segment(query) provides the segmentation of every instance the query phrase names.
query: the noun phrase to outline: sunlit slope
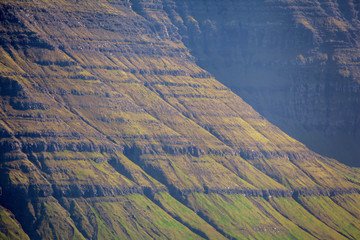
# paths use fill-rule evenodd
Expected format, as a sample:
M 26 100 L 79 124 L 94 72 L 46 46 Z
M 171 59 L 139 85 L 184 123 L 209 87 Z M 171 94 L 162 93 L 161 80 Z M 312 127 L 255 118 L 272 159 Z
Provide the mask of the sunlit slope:
M 18 240 L 25 239 L 29 239 L 29 238 L 15 219 L 14 215 L 8 210 L 2 207 L 0 207 L 0 239 L 20 239 Z
M 358 171 L 317 155 L 267 121 L 236 95 L 197 65 L 164 11 L 160 2 L 94 1 L 1 1 L 0 49 L 1 92 L 0 125 L 1 130 L 0 167 L 1 204 L 3 216 L 15 216 L 16 221 L 7 223 L 7 236 L 25 232 L 32 239 L 124 239 L 168 238 L 173 239 L 270 238 L 274 239 L 295 238 L 302 239 L 327 238 L 330 228 L 350 238 L 357 238 L 358 227 L 348 228 L 348 223 L 359 214 L 358 199 L 360 176 Z M 318 229 L 299 218 L 299 211 L 311 219 L 317 219 Z M 345 221 L 343 225 L 335 219 L 331 209 L 335 209 Z M 290 203 L 298 206 L 293 210 L 288 207 Z M 279 203 L 271 199 L 286 199 Z

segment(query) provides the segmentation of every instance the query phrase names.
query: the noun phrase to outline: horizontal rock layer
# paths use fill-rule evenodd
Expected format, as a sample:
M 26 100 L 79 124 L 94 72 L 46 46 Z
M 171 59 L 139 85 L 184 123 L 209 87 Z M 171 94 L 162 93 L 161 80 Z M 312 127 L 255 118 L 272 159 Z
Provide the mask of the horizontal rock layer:
M 360 237 L 359 207 L 360 175 L 358 171 L 315 153 L 287 135 L 256 112 L 238 96 L 197 65 L 181 37 L 181 26 L 173 22 L 182 20 L 176 11 L 176 2 L 155 0 L 121 1 L 12 1 L 2 0 L 0 6 L 1 15 L 0 68 L 1 73 L 0 104 L 0 179 L 1 195 L 0 236 L 23 239 L 27 236 L 32 239 L 112 239 L 121 238 L 136 239 L 159 238 L 185 239 L 264 238 L 335 239 L 356 238 Z
M 352 166 L 360 166 L 360 152 L 358 146 L 360 140 L 359 123 L 360 101 L 359 97 L 360 79 L 359 57 L 360 49 L 360 34 L 359 3 L 353 0 L 273 1 L 256 0 L 251 2 L 246 0 L 234 1 L 178 1 L 166 1 L 166 10 L 174 24 L 178 27 L 186 45 L 190 48 L 199 65 L 214 74 L 216 78 L 242 97 L 261 114 L 284 131 L 318 152 Z

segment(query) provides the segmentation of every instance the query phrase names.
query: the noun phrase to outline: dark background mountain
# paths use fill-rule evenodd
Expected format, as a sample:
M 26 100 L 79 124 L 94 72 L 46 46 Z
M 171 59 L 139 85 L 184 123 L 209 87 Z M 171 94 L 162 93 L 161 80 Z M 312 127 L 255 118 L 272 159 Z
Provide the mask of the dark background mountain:
M 148 0 L 144 1 L 110 0 L 0 0 L 0 190 L 0 239 L 236 239 L 360 239 L 360 172 L 337 161 L 317 154 L 270 123 L 237 95 L 196 64 L 196 57 L 184 43 L 190 44 L 190 34 L 187 40 L 185 32 L 198 30 L 195 17 L 182 17 L 188 8 L 174 1 Z M 257 6 L 266 6 L 271 9 L 285 2 L 280 1 L 271 6 L 259 2 Z M 181 28 L 184 21 L 194 23 L 186 28 Z
M 228 0 L 219 2 L 215 0 L 205 1 L 178 0 L 176 4 L 176 13 L 170 15 L 182 34 L 185 43 L 190 49 L 199 65 L 213 74 L 220 81 L 229 87 L 269 120 L 286 132 L 316 151 L 352 166 L 360 166 L 360 64 L 359 60 L 360 52 L 360 2 L 352 0 L 276 1 L 257 0 L 253 1 L 241 0 L 236 1 Z M 181 17 L 182 21 L 176 20 L 177 16 Z

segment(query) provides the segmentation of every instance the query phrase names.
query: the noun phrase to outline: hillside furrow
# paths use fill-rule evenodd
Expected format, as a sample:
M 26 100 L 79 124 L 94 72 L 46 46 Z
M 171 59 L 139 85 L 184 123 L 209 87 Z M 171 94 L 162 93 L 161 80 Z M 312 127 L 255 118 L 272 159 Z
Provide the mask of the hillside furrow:
M 197 31 L 196 19 L 191 17 L 188 7 L 173 0 L 96 0 L 92 1 L 0 0 L 0 187 L 2 191 L 0 198 L 0 237 L 40 239 L 292 239 L 325 239 L 358 238 L 360 230 L 357 226 L 359 213 L 360 177 L 359 171 L 315 153 L 274 126 L 212 75 L 196 64 L 198 56 L 190 49 L 185 25 L 192 31 Z

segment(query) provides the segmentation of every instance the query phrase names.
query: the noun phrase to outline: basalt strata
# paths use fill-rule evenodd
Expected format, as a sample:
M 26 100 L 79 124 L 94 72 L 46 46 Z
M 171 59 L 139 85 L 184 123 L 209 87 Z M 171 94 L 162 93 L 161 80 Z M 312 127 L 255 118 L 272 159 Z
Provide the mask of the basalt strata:
M 244 238 L 277 239 L 291 238 L 306 239 L 357 239 L 360 235 L 360 175 L 359 171 L 317 154 L 287 135 L 256 112 L 238 96 L 197 65 L 194 58 L 184 44 L 179 29 L 168 12 L 170 2 L 157 0 L 139 1 L 32 1 L 2 0 L 1 5 L 1 22 L 0 67 L 1 73 L 0 144 L 0 186 L 2 190 L 0 218 L 0 237 L 15 239 L 139 239 L 160 238 L 183 239 L 240 239 Z

